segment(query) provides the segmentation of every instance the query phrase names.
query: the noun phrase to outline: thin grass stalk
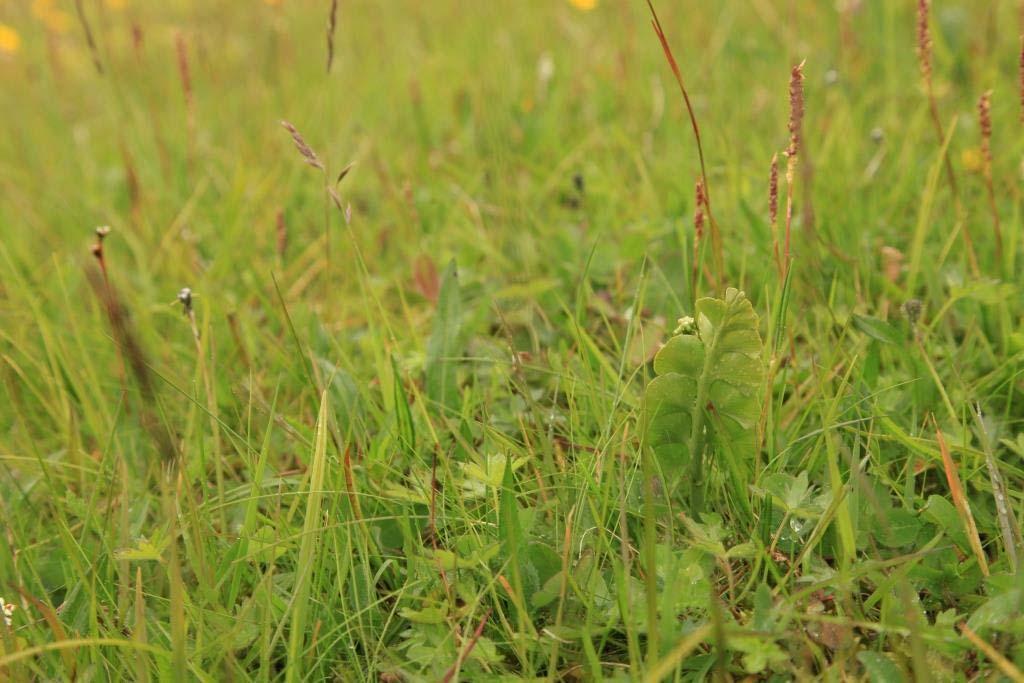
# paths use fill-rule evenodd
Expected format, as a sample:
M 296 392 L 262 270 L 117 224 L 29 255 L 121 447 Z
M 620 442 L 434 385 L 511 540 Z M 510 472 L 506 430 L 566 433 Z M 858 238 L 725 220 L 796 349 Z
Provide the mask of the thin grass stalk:
M 297 129 L 288 121 L 282 119 L 281 124 L 289 133 L 297 150 L 307 164 L 321 171 L 323 178 L 325 192 L 324 207 L 324 228 L 325 254 L 328 272 L 330 271 L 331 255 L 330 222 L 330 203 L 332 198 L 337 205 L 340 201 L 329 182 L 326 166 Z
M 179 542 L 180 529 L 178 521 L 177 488 L 180 484 L 177 474 L 178 467 L 171 463 L 161 478 L 164 514 L 169 526 L 167 554 L 167 567 L 169 587 L 168 601 L 170 613 L 171 672 L 172 680 L 179 681 L 188 680 L 187 642 L 188 629 L 185 610 L 186 591 L 181 570 L 181 558 Z
M 188 58 L 188 50 L 186 41 L 182 33 L 178 32 L 175 36 L 176 59 L 180 83 L 186 110 L 186 124 L 188 143 L 188 163 L 191 169 L 195 155 L 196 121 L 191 71 Z
M 305 515 L 297 565 L 297 573 L 291 606 L 290 630 L 287 648 L 288 662 L 286 669 L 286 682 L 290 683 L 301 679 L 301 656 L 305 649 L 306 622 L 310 598 L 310 590 L 314 576 L 315 550 L 323 527 L 322 506 L 327 457 L 328 405 L 328 394 L 326 390 L 321 393 L 319 414 L 316 425 L 314 444 L 311 460 Z
M 141 646 L 145 646 L 147 642 L 145 596 L 142 581 L 142 568 L 137 566 L 135 576 L 135 586 L 134 607 L 135 621 L 132 634 L 133 640 Z M 150 657 L 143 648 L 136 649 L 135 662 L 136 666 L 135 670 L 136 680 L 142 683 L 147 683 L 151 680 L 150 671 Z
M 95 229 L 96 240 L 92 246 L 91 251 L 100 269 L 103 285 L 103 294 L 102 299 L 109 307 L 109 302 L 114 301 L 104 249 L 104 241 L 110 232 L 110 226 L 100 226 Z M 118 377 L 123 396 L 127 393 L 127 374 L 124 356 L 120 345 L 115 344 L 115 351 L 118 361 Z
M 188 319 L 195 344 L 197 371 L 202 380 L 206 396 L 206 411 L 209 418 L 211 434 L 213 439 L 215 473 L 218 494 L 223 501 L 226 493 L 223 469 L 222 446 L 219 418 L 213 378 L 207 359 L 207 354 L 203 347 L 203 342 L 197 322 L 193 304 L 193 293 L 189 287 L 181 289 L 178 295 L 178 300 L 182 305 L 184 314 Z M 222 528 L 227 528 L 228 523 L 225 509 L 221 506 L 220 515 Z
M 932 43 L 929 20 L 929 0 L 917 0 L 917 53 L 920 71 L 925 87 L 930 116 L 943 156 L 943 162 L 948 183 L 951 191 L 971 270 L 977 276 L 980 272 L 972 240 L 966 218 L 966 210 L 962 202 L 956 177 L 948 150 L 948 144 L 943 145 L 946 135 L 941 121 L 934 89 L 933 78 Z
M 104 69 L 89 21 L 84 9 L 83 0 L 75 0 L 76 14 L 86 40 L 94 66 L 98 74 L 103 75 Z
M 493 609 L 488 609 L 474 631 L 470 640 L 459 654 L 456 661 L 446 672 L 442 679 L 442 683 L 448 683 L 454 679 L 462 664 L 471 653 L 479 640 L 488 621 L 492 613 Z
M 108 281 L 101 276 L 97 277 L 94 271 L 88 271 L 89 281 L 94 292 L 103 304 L 118 352 L 123 354 L 139 389 L 142 400 L 140 414 L 141 425 L 153 441 L 164 462 L 171 462 L 176 458 L 177 449 L 166 428 L 161 425 L 156 410 L 156 391 L 151 368 L 146 354 L 136 336 L 132 328 L 128 314 L 117 294 Z M 102 248 L 96 257 L 102 260 Z M 97 249 L 94 245 L 93 253 L 97 254 Z
M 713 215 L 701 135 L 699 125 L 680 71 L 651 0 L 646 0 L 652 17 L 652 25 L 683 97 L 696 143 L 701 171 L 701 179 L 704 189 L 704 196 L 708 222 L 710 226 L 712 245 L 718 281 L 725 281 L 724 262 L 722 241 L 717 222 Z
M 338 0 L 331 0 L 326 33 L 327 56 L 326 71 L 330 73 L 334 57 L 334 38 L 336 27 L 336 23 L 338 4 Z
M 1011 500 L 1008 494 L 1006 485 L 993 452 L 992 441 L 982 415 L 980 405 L 976 405 L 974 414 L 975 421 L 980 439 L 988 473 L 1004 548 L 1010 567 L 1011 573 L 1017 574 L 1019 563 L 1019 555 L 1021 544 L 1021 530 L 1013 512 Z

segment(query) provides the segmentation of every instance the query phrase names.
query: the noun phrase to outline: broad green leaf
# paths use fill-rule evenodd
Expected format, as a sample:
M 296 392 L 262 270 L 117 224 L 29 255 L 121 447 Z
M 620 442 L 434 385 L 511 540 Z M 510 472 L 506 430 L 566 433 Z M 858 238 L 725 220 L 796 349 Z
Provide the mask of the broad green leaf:
M 960 517 L 952 503 L 939 495 L 931 495 L 928 500 L 922 512 L 923 517 L 930 520 L 946 533 L 953 542 L 963 550 L 969 552 L 970 545 Z
M 788 656 L 772 638 L 759 636 L 744 636 L 731 637 L 728 641 L 730 648 L 742 653 L 742 660 L 745 671 L 749 674 L 759 674 L 777 664 L 782 664 L 788 660 Z
M 329 383 L 332 396 L 332 403 L 339 430 L 343 436 L 348 436 L 360 423 L 363 403 L 360 396 L 358 386 L 351 374 L 327 360 L 322 358 L 317 358 L 317 362 L 321 371 Z
M 434 322 L 432 333 L 427 345 L 425 386 L 428 398 L 446 412 L 455 410 L 458 404 L 457 369 L 457 360 L 460 355 L 461 297 L 455 260 L 452 260 L 446 268 L 442 281 L 438 301 L 438 308 Z
M 1021 618 L 1021 609 L 1024 602 L 1024 593 L 1020 588 L 1015 588 L 993 597 L 986 601 L 972 614 L 967 623 L 972 630 L 979 631 L 986 628 L 1003 626 L 1011 622 L 1019 622 Z
M 1012 283 L 989 279 L 982 279 L 963 284 L 955 284 L 950 287 L 950 296 L 955 299 L 967 299 L 974 300 L 986 305 L 995 305 L 1010 299 L 1016 294 L 1017 287 Z
M 411 411 L 397 363 L 392 356 L 391 361 L 393 376 L 393 393 L 395 413 L 400 441 L 407 454 L 413 456 L 415 451 L 415 427 L 412 416 Z
M 863 651 L 857 654 L 857 658 L 864 667 L 868 680 L 879 683 L 902 683 L 905 679 L 903 673 L 891 658 L 883 654 L 870 651 Z
M 776 622 L 775 615 L 775 608 L 771 590 L 766 583 L 762 583 L 755 592 L 754 599 L 754 610 L 750 626 L 756 631 L 767 632 L 771 631 L 774 627 Z
M 903 340 L 899 331 L 889 323 L 880 319 L 869 316 L 865 316 L 854 314 L 852 317 L 853 326 L 861 332 L 874 339 L 883 343 L 895 345 L 901 344 Z
M 886 512 L 880 521 L 880 532 L 879 539 L 882 544 L 891 548 L 898 548 L 912 545 L 923 527 L 922 523 L 914 513 L 901 508 L 896 508 Z
M 756 429 L 760 414 L 764 367 L 757 315 L 743 293 L 730 287 L 724 299 L 703 298 L 696 302 L 696 334 L 683 334 L 673 337 L 655 357 L 654 366 L 657 377 L 648 385 L 645 397 L 649 441 L 665 472 L 677 478 L 688 465 L 692 477 L 700 479 L 705 444 L 709 444 L 729 462 L 724 463 L 738 487 L 744 493 L 756 445 Z M 703 482 L 693 481 L 699 487 Z
M 134 547 L 116 550 L 114 554 L 116 559 L 120 560 L 137 561 L 153 561 L 164 562 L 164 552 L 167 546 L 167 540 L 162 538 L 158 538 L 152 541 L 145 538 L 140 538 Z
M 415 610 L 408 608 L 403 608 L 399 610 L 399 615 L 404 619 L 411 622 L 419 624 L 444 624 L 447 617 L 447 610 L 440 607 L 426 607 L 421 610 Z

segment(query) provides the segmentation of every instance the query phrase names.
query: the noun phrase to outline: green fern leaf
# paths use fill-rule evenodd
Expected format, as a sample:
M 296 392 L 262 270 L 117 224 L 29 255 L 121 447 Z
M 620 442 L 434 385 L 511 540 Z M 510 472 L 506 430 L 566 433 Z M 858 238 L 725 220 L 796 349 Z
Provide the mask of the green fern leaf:
M 723 464 L 737 484 L 746 485 L 757 445 L 756 429 L 760 416 L 764 377 L 763 345 L 758 330 L 758 317 L 743 292 L 729 288 L 724 299 L 702 298 L 696 302 L 695 334 L 681 334 L 674 337 L 659 351 L 654 362 L 656 377 L 647 387 L 645 401 L 648 420 L 648 440 L 663 471 L 673 485 L 684 476 L 689 476 L 694 505 L 700 506 L 704 484 L 705 449 L 710 444 L 715 455 L 727 459 Z

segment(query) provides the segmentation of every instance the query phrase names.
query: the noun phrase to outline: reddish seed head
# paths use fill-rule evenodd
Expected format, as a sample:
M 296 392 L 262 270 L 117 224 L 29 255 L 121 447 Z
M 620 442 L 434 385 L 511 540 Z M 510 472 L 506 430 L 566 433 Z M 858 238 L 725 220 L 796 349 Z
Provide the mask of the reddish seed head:
M 771 161 L 770 170 L 769 197 L 769 210 L 770 224 L 774 226 L 777 222 L 778 210 L 778 155 L 774 154 Z
M 188 106 L 192 107 L 192 90 L 186 43 L 181 33 L 177 33 L 175 41 L 176 45 L 179 74 L 185 99 Z
M 930 81 L 932 72 L 931 55 L 931 43 L 928 14 L 929 10 L 929 5 L 928 0 L 918 0 L 917 7 L 917 50 L 920 68 L 923 77 L 926 81 Z
M 695 187 L 695 212 L 694 217 L 695 237 L 698 242 L 703 236 L 704 230 L 706 197 L 703 182 L 697 179 Z
M 982 94 L 977 104 L 979 119 L 979 124 L 981 135 L 981 151 L 987 167 L 992 162 L 991 143 L 992 128 L 991 117 L 991 90 Z
M 787 152 L 787 157 L 796 157 L 799 152 L 804 111 L 803 75 L 802 70 L 804 63 L 802 62 L 792 68 L 789 88 L 790 106 L 790 116 L 788 126 L 790 134 L 790 142 Z
M 278 210 L 276 217 L 276 248 L 279 257 L 283 258 L 287 252 L 288 240 L 288 233 L 283 210 Z

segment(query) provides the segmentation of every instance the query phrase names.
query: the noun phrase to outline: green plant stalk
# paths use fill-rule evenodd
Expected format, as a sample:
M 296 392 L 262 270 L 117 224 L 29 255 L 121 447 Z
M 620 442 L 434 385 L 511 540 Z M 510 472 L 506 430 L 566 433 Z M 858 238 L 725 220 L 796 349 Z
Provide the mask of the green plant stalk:
M 922 196 L 918 217 L 912 240 L 909 262 L 909 270 L 906 291 L 913 297 L 923 256 L 923 250 L 930 222 L 931 212 L 936 194 L 937 186 L 949 145 L 956 128 L 956 116 L 953 121 L 940 149 L 939 155 L 928 174 L 924 192 Z
M 657 555 L 656 551 L 657 535 L 657 520 L 655 506 L 656 493 L 654 485 L 656 470 L 652 449 L 644 443 L 640 449 L 643 484 L 643 532 L 644 536 L 643 555 L 647 615 L 648 615 L 647 661 L 649 666 L 653 666 L 660 656 L 659 629 L 659 597 L 657 577 Z M 646 434 L 646 428 L 642 433 Z
M 705 438 L 706 406 L 710 383 L 712 364 L 716 357 L 715 350 L 721 334 L 722 325 L 716 327 L 711 341 L 705 345 L 703 366 L 698 380 L 695 407 L 688 444 L 691 461 L 690 465 L 691 511 L 695 514 L 703 509 L 704 497 L 704 481 L 703 481 Z
M 308 496 L 303 527 L 302 540 L 298 556 L 296 586 L 292 602 L 292 613 L 288 645 L 288 658 L 285 681 L 291 683 L 301 679 L 301 665 L 305 639 L 306 617 L 313 571 L 314 554 L 321 524 L 321 509 L 324 490 L 323 486 L 327 459 L 328 395 L 326 390 L 322 392 L 311 465 Z

